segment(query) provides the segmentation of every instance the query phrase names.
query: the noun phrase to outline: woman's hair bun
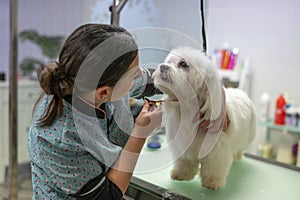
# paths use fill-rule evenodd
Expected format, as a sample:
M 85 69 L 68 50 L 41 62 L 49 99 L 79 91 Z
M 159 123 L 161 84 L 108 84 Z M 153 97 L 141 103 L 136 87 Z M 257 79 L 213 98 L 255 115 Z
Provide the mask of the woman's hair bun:
M 57 62 L 48 62 L 44 64 L 37 70 L 38 79 L 41 87 L 47 95 L 50 95 L 55 94 L 56 90 L 59 89 L 60 75 L 59 70 L 60 72 L 59 65 Z

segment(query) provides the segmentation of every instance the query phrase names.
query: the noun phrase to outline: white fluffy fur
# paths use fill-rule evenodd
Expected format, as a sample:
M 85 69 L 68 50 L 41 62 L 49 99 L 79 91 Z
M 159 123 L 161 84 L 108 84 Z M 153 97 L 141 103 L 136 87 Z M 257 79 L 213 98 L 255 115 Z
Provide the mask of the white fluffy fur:
M 194 121 L 194 116 L 200 111 L 206 114 L 203 118 L 212 120 L 217 118 L 222 108 L 222 86 L 220 78 L 211 61 L 201 51 L 186 47 L 181 47 L 172 51 L 166 58 L 164 62 L 158 67 L 153 75 L 155 85 L 164 93 L 164 98 L 166 101 L 163 106 L 164 112 L 164 117 L 166 117 L 166 132 L 168 141 L 171 147 L 172 154 L 175 161 L 171 173 L 171 178 L 177 180 L 189 180 L 193 179 L 195 175 L 199 173 L 199 162 L 201 165 L 200 174 L 202 186 L 211 189 L 217 189 L 226 185 L 226 178 L 233 162 L 234 161 L 242 158 L 243 152 L 248 146 L 254 138 L 256 130 L 256 116 L 254 107 L 247 94 L 238 89 L 225 89 L 226 97 L 226 108 L 228 116 L 231 122 L 229 127 L 222 133 L 217 143 L 207 156 L 201 159 L 199 157 L 199 151 L 206 134 L 204 130 L 198 128 L 199 121 Z M 189 67 L 183 67 L 178 64 L 182 61 L 186 62 Z

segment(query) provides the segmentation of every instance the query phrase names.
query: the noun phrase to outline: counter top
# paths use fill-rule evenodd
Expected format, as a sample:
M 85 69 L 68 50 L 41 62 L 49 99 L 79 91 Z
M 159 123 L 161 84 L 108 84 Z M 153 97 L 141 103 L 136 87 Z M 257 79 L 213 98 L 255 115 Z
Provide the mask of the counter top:
M 164 149 L 160 149 L 152 152 L 145 150 L 142 153 L 142 158 L 138 163 L 137 167 L 138 171 L 134 173 L 131 186 L 139 187 L 139 190 L 147 190 L 151 193 L 166 191 L 178 193 L 187 199 L 199 200 L 203 199 L 208 200 L 278 200 L 286 199 L 291 200 L 300 200 L 300 174 L 299 169 L 291 169 L 278 165 L 274 162 L 265 161 L 261 158 L 255 159 L 255 156 L 248 154 L 242 160 L 235 162 L 230 170 L 227 180 L 227 184 L 225 188 L 214 191 L 201 187 L 200 176 L 196 176 L 192 181 L 175 181 L 170 179 L 169 175 L 172 165 L 160 167 L 164 161 L 169 159 L 167 153 L 164 153 Z M 158 170 L 149 171 L 145 170 L 144 173 L 141 169 L 147 169 L 151 164 L 154 170 L 156 164 Z M 143 154 L 151 155 L 144 159 Z M 173 198 L 177 200 L 182 198 Z M 147 184 L 151 185 L 150 189 Z M 161 162 L 156 161 L 161 159 Z

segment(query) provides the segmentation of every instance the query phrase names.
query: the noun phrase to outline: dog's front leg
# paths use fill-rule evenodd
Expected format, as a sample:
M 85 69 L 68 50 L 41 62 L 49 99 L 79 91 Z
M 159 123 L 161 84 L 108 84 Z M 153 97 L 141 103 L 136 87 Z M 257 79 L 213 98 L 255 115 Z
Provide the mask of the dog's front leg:
M 201 162 L 201 168 L 200 175 L 201 179 L 202 187 L 205 187 L 209 189 L 216 190 L 216 189 L 224 187 L 226 184 L 226 180 L 233 161 L 232 155 L 228 153 L 229 154 L 220 153 L 222 154 L 217 155 L 213 153 L 209 155 L 202 161 Z
M 198 174 L 199 170 L 199 162 L 194 162 L 196 161 L 189 160 L 183 157 L 180 157 L 175 161 L 172 169 L 170 175 L 173 180 L 189 180 L 193 179 L 196 174 Z

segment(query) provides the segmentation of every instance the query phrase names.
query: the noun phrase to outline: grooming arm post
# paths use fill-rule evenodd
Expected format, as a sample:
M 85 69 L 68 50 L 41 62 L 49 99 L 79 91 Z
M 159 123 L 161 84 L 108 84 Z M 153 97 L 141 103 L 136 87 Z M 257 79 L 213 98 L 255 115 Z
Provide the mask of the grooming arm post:
M 111 14 L 111 24 L 119 26 L 120 16 L 120 14 L 122 10 L 128 1 L 129 0 L 113 0 L 113 4 L 110 8 Z

